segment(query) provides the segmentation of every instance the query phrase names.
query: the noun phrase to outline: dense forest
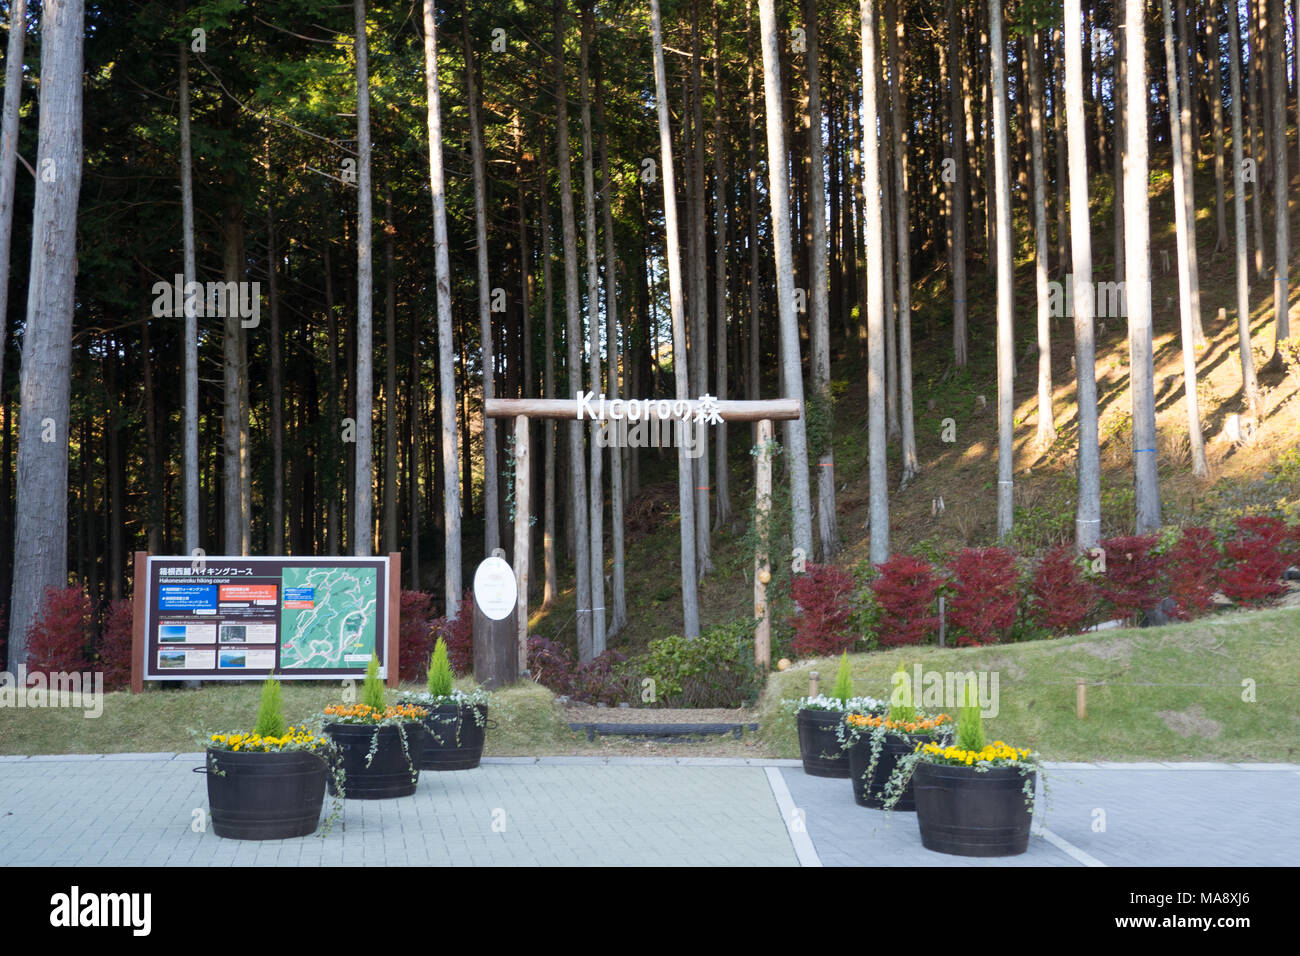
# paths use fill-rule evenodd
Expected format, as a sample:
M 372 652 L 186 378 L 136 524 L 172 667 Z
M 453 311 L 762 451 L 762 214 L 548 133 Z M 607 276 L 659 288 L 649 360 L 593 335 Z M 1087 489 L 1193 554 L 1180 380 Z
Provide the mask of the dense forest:
M 995 537 L 1014 531 L 1017 441 L 1069 457 L 1074 544 L 1087 551 L 1103 536 L 1097 351 L 1106 318 L 1120 317 L 1131 397 L 1132 531 L 1162 527 L 1156 408 L 1173 395 L 1184 423 L 1187 473 L 1207 476 L 1205 417 L 1226 411 L 1264 428 L 1268 387 L 1300 363 L 1289 325 L 1290 109 L 1296 94 L 1295 11 L 1283 0 L 859 0 L 859 4 L 749 0 L 480 0 L 476 2 L 239 0 L 9 0 L 0 169 L 0 584 L 12 671 L 46 587 L 82 583 L 98 606 L 130 592 L 130 554 L 403 554 L 404 586 L 434 592 L 453 616 L 477 561 L 499 547 L 512 551 L 512 428 L 483 416 L 483 402 L 499 397 L 798 398 L 805 415 L 779 426 L 783 550 L 826 563 L 864 534 L 872 563 L 891 556 L 891 501 L 924 473 L 917 432 L 945 427 L 918 366 L 987 378 L 997 437 L 980 454 L 996 464 Z M 718 536 L 750 521 L 751 426 L 717 425 L 694 460 L 658 449 L 602 447 L 583 423 L 532 423 L 535 606 L 574 590 L 578 658 L 598 656 L 638 609 L 624 576 L 626 514 L 649 486 L 671 482 L 680 538 L 681 634 L 699 634 L 698 582 L 714 572 Z M 839 496 L 859 475 L 836 473 L 836 436 L 848 428 L 862 434 L 867 519 L 847 526 Z M 1207 341 L 1230 335 L 1238 391 L 1207 409 L 1197 366 Z M 1153 322 L 1175 327 L 1182 379 L 1157 382 Z M 1227 308 L 1215 321 L 1201 294 L 1213 259 Z M 1156 273 L 1177 278 L 1174 297 L 1152 295 Z M 1167 209 L 1150 196 L 1167 179 Z

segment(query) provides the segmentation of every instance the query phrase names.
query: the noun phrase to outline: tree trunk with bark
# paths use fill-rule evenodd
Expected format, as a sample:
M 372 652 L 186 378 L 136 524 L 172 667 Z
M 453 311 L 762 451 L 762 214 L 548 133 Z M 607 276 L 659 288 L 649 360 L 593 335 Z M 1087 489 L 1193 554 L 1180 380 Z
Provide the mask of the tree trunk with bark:
M 1232 141 L 1233 147 L 1233 195 L 1235 238 L 1235 266 L 1237 318 L 1239 353 L 1243 384 L 1243 399 L 1252 414 L 1258 417 L 1262 410 L 1262 401 L 1256 376 L 1251 340 L 1249 292 L 1249 272 L 1246 227 L 1246 216 L 1241 91 L 1240 24 L 1238 10 L 1233 6 L 1228 9 Z
M 1185 400 L 1188 417 L 1193 476 L 1202 477 L 1208 475 L 1201 425 L 1197 388 L 1196 364 L 1193 333 L 1190 260 L 1187 209 L 1175 200 L 1175 217 L 1180 307 L 1181 341 L 1183 355 Z M 1184 139 L 1180 115 L 1185 115 L 1175 72 L 1175 44 L 1169 0 L 1161 0 L 1167 80 L 1170 92 L 1171 138 L 1173 157 L 1173 185 L 1175 198 L 1184 194 Z
M 75 305 L 77 210 L 82 174 L 82 141 L 83 5 L 81 0 L 44 0 L 42 7 L 38 153 L 41 160 L 35 186 L 29 284 L 20 381 L 20 407 L 14 553 L 23 557 L 14 564 L 9 620 L 8 669 L 13 674 L 27 661 L 27 633 L 41 612 L 47 588 L 67 586 L 67 542 L 69 435 L 73 317 Z
M 1130 371 L 1137 534 L 1147 534 L 1160 529 L 1161 513 L 1157 470 L 1151 299 L 1149 264 L 1150 240 L 1149 224 L 1148 107 L 1148 91 L 1143 0 L 1125 0 L 1125 27 L 1127 35 L 1126 66 L 1127 73 L 1125 137 L 1126 243 L 1127 254 L 1126 285 L 1130 355 Z
M 666 252 L 669 280 L 676 399 L 689 400 L 685 344 L 686 336 L 672 152 L 672 144 L 667 95 L 667 84 L 659 0 L 651 0 L 651 16 L 657 114 L 661 156 L 661 179 L 663 186 Z M 696 568 L 695 528 L 691 462 L 684 447 L 678 445 L 679 491 L 683 608 L 683 634 L 687 639 L 698 637 L 700 632 Z
M 439 386 L 444 518 L 444 565 L 445 617 L 458 619 L 462 591 L 460 484 L 458 478 L 458 446 L 457 411 L 449 261 L 436 42 L 435 0 L 423 0 L 424 48 L 430 176 L 432 203 L 439 360 Z

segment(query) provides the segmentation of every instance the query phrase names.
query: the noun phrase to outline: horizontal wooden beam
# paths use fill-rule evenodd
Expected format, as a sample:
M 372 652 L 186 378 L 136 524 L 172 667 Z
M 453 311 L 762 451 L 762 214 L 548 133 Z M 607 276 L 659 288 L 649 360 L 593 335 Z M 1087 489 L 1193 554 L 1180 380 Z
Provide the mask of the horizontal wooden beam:
M 521 416 L 538 419 L 578 419 L 581 402 L 569 399 L 507 399 L 495 398 L 485 402 L 485 415 L 489 418 L 509 418 Z M 748 422 L 766 420 L 793 420 L 801 417 L 800 403 L 794 399 L 771 399 L 773 400 L 741 401 L 719 400 L 715 402 L 718 413 L 723 420 L 731 422 Z M 660 417 L 656 407 L 675 404 L 673 400 L 651 400 L 651 417 Z M 684 402 L 687 407 L 686 417 L 692 417 L 700 403 L 697 399 Z M 644 400 L 623 399 L 623 407 L 635 403 L 640 406 Z M 599 409 L 599 403 L 593 399 L 589 406 Z M 610 402 L 607 398 L 605 405 L 608 420 Z M 584 410 L 583 419 L 591 417 Z

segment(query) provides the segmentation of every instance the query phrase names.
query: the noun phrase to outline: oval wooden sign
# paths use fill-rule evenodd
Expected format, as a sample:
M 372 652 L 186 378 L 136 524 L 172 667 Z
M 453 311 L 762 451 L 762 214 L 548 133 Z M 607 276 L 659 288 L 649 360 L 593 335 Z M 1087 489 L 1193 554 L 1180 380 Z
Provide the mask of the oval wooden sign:
M 515 610 L 518 596 L 517 583 L 511 566 L 502 558 L 493 556 L 486 559 L 479 564 L 474 577 L 473 590 L 476 603 L 485 616 L 491 620 L 500 621 L 509 617 Z

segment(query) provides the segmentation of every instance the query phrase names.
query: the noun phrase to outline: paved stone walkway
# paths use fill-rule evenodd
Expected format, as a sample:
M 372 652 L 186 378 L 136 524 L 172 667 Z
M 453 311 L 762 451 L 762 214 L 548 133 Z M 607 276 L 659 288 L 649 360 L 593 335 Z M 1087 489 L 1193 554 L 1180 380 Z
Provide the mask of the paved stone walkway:
M 914 813 L 891 816 L 854 805 L 848 781 L 807 777 L 796 762 L 725 758 L 489 758 L 475 771 L 423 774 L 414 797 L 384 801 L 347 801 L 340 819 L 325 836 L 264 842 L 221 840 L 206 830 L 206 778 L 190 771 L 203 762 L 198 754 L 123 754 L 79 756 L 0 757 L 0 865 L 590 865 L 713 866 L 846 865 L 1293 865 L 1300 856 L 1300 839 L 1291 823 L 1300 798 L 1300 765 L 1049 764 L 1050 803 L 1041 802 L 1029 853 L 1010 859 L 976 861 L 929 852 L 920 847 Z

